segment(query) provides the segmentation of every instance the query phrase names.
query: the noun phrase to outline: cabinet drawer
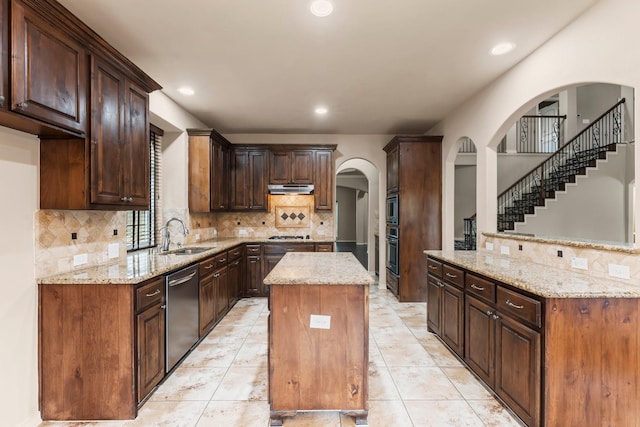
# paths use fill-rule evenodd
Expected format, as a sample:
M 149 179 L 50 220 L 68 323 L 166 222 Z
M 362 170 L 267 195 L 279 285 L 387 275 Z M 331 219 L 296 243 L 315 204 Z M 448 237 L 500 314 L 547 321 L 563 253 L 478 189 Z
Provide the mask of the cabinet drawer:
M 303 244 L 292 243 L 288 244 L 264 244 L 264 251 L 265 255 L 272 254 L 284 254 L 288 252 L 315 252 L 315 247 L 313 243 L 307 244 Z
M 429 274 L 431 274 L 437 277 L 442 277 L 442 263 L 430 258 L 428 258 L 427 263 L 427 267 Z
M 199 263 L 199 277 L 203 277 L 211 273 L 216 270 L 216 266 L 215 257 L 212 256 Z
M 227 265 L 228 255 L 227 251 L 222 253 L 214 257 L 216 268 L 217 269 L 223 267 Z
M 333 243 L 316 243 L 315 246 L 315 251 L 318 252 L 333 252 Z
M 160 303 L 164 300 L 165 289 L 164 288 L 164 281 L 162 277 L 142 285 L 135 290 L 136 310 L 139 312 L 153 305 Z
M 235 260 L 242 257 L 243 253 L 243 249 L 241 245 L 237 247 L 233 248 L 228 251 L 228 262 L 230 263 Z
M 465 277 L 465 290 L 470 293 L 492 304 L 495 303 L 496 291 L 496 285 L 492 282 L 488 280 L 482 278 L 469 273 L 467 273 Z
M 246 251 L 247 255 L 260 255 L 261 253 L 261 245 L 248 245 L 250 244 L 246 245 Z
M 499 311 L 510 314 L 516 317 L 524 320 L 541 328 L 541 302 L 517 292 L 498 286 L 497 293 L 497 307 Z
M 446 264 L 442 264 L 442 278 L 448 282 L 462 288 L 464 287 L 464 274 L 463 270 L 456 268 Z

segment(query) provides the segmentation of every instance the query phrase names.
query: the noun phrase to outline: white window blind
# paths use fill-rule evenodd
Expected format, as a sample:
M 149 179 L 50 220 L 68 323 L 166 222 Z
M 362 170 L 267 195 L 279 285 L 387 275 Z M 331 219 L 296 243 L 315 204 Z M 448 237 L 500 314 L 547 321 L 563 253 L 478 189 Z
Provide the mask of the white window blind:
M 156 246 L 156 235 L 159 228 L 158 221 L 160 221 L 161 203 L 160 197 L 161 179 L 161 139 L 164 133 L 163 130 L 151 124 L 150 129 L 150 209 L 143 211 L 127 211 L 126 218 L 126 242 L 128 251 L 132 251 Z

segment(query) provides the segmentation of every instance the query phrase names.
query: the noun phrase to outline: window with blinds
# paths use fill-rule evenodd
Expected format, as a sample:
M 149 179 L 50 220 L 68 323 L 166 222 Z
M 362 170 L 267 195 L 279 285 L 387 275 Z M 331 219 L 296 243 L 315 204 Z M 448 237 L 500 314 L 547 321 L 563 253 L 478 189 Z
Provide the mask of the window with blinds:
M 161 216 L 156 214 L 161 211 L 160 202 L 161 160 L 161 139 L 164 133 L 163 130 L 151 124 L 150 129 L 150 209 L 145 211 L 128 211 L 126 215 L 126 239 L 127 251 L 132 251 L 156 246 L 156 235 L 159 228 L 157 223 Z

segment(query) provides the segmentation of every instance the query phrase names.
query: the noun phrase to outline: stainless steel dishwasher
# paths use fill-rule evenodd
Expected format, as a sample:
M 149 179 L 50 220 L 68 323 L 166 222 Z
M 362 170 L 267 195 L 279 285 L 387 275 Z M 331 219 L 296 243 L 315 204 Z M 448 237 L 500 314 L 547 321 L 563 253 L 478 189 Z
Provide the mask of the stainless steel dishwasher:
M 198 264 L 183 269 L 166 276 L 166 341 L 166 372 L 170 371 L 194 345 L 199 337 L 199 330 L 198 321 L 199 317 L 198 290 Z

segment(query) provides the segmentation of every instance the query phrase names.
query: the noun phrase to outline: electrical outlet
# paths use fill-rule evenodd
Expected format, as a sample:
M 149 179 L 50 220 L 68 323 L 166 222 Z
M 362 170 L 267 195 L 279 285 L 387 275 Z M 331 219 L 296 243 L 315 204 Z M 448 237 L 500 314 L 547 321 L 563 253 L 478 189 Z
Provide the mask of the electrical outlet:
M 87 263 L 88 261 L 88 254 L 86 253 L 82 254 L 79 254 L 74 256 L 73 261 L 73 265 L 76 266 L 82 265 Z
M 625 279 L 630 279 L 630 271 L 628 266 L 621 265 L 615 264 L 608 264 L 608 272 L 611 277 L 613 277 Z
M 494 244 L 492 243 L 487 242 L 486 245 L 486 249 L 489 250 L 493 250 L 494 248 Z
M 501 254 L 508 255 L 510 254 L 510 248 L 507 246 L 501 246 L 500 249 Z
M 571 260 L 571 266 L 574 268 L 578 269 L 587 270 L 588 268 L 588 261 L 586 258 L 574 257 Z
M 320 236 L 324 236 L 325 235 L 325 231 L 323 230 L 317 230 L 317 234 Z
M 238 233 L 239 233 L 239 236 L 247 236 L 248 234 L 247 230 L 243 229 L 240 229 Z

